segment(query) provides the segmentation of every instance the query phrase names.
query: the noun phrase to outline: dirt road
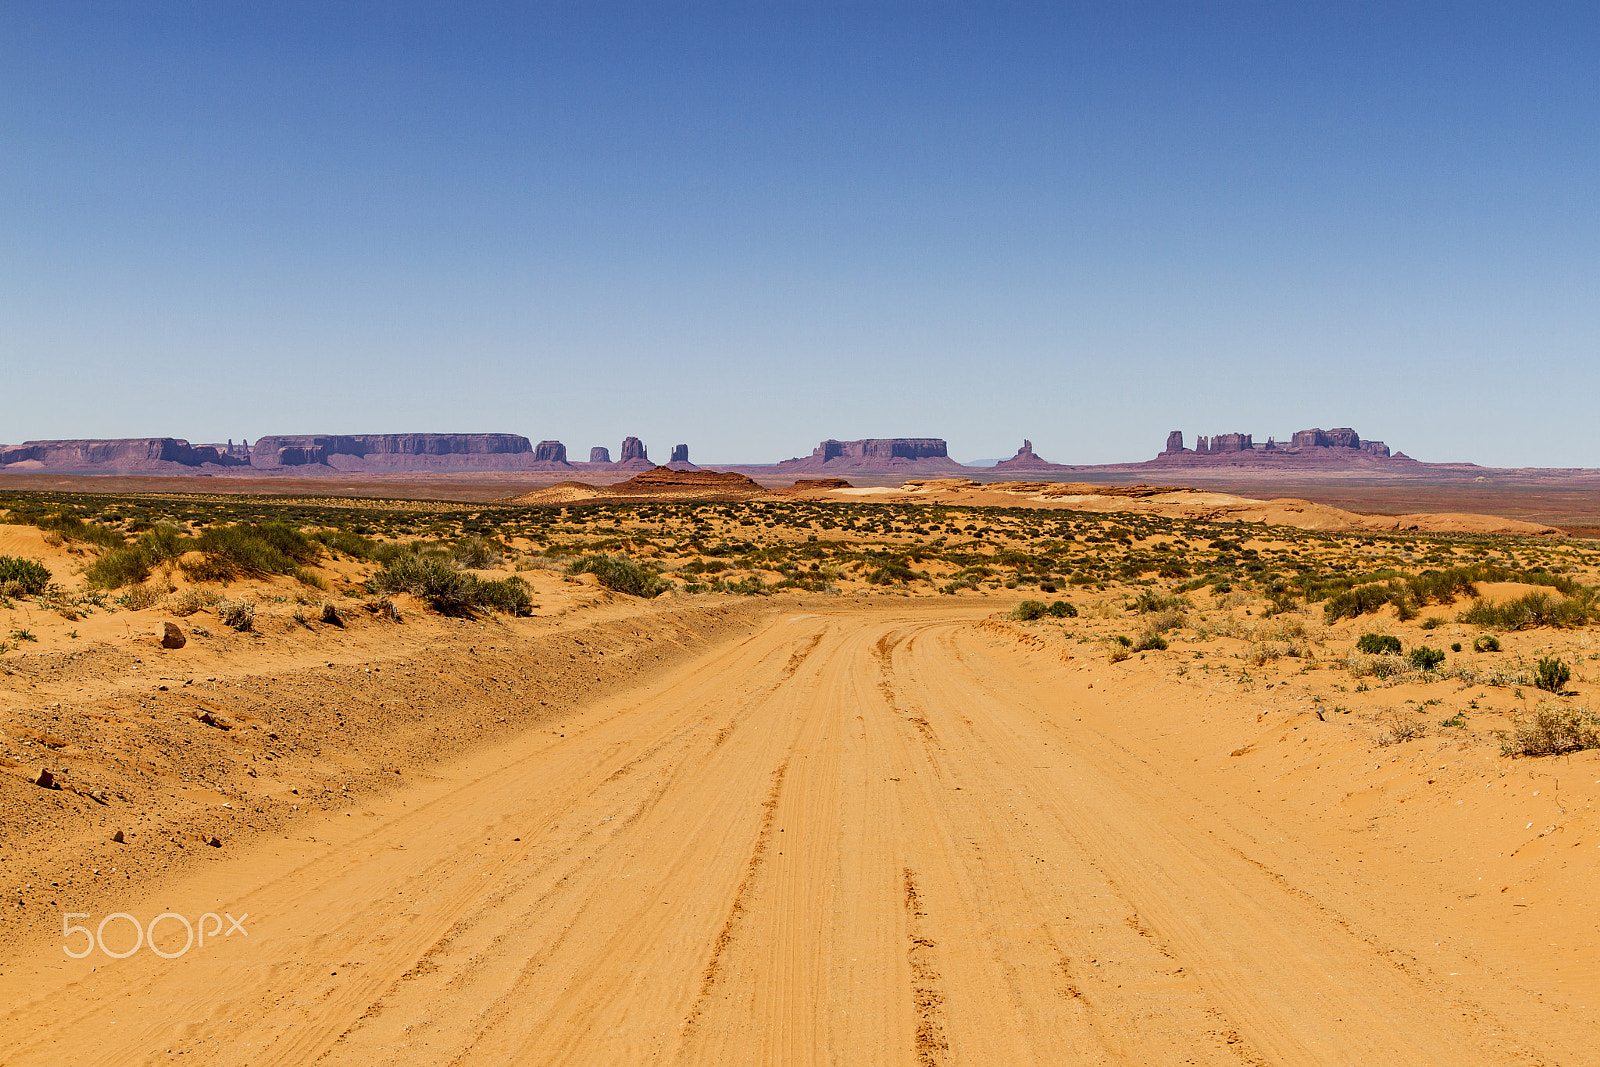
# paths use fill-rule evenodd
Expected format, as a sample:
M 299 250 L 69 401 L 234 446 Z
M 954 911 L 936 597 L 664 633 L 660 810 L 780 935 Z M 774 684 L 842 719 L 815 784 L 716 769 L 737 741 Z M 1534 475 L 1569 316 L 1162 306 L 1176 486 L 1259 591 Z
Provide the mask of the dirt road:
M 145 949 L 118 961 L 96 951 L 78 962 L 44 951 L 6 962 L 0 975 L 0 1064 L 204 1062 L 234 1064 L 1019 1063 L 1436 1064 L 1585 1062 L 1538 1055 L 1507 1023 L 1412 970 L 1270 864 L 1239 849 L 1214 811 L 1080 719 L 1072 696 L 1047 672 L 1020 672 L 1002 637 L 973 625 L 987 607 L 946 606 L 781 615 L 750 638 L 371 805 L 317 821 L 127 911 L 142 923 L 158 914 L 246 916 L 242 928 L 168 961 Z M 166 919 L 159 944 L 172 953 L 184 943 L 181 923 Z M 114 949 L 133 940 L 120 919 L 103 931 Z

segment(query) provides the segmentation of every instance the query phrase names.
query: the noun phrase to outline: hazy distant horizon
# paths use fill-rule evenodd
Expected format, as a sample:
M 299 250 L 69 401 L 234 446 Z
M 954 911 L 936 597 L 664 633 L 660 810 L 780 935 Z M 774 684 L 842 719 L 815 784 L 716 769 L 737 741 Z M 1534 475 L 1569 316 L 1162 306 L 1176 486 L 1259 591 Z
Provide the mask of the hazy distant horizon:
M 467 426 L 563 440 L 576 455 L 636 434 L 655 452 L 687 440 L 693 458 L 805 456 L 821 437 L 945 436 L 954 455 L 1010 456 L 1024 437 L 1058 463 L 1126 462 L 1153 457 L 1170 431 L 1287 436 L 1297 428 L 1347 426 L 1420 460 L 1545 467 L 1600 466 L 1593 411 L 1600 371 L 1600 12 L 1584 6 L 1336 5 L 546 5 L 128 6 L 19 3 L 0 6 L 0 362 L 5 369 L 0 439 L 183 436 L 193 441 Z

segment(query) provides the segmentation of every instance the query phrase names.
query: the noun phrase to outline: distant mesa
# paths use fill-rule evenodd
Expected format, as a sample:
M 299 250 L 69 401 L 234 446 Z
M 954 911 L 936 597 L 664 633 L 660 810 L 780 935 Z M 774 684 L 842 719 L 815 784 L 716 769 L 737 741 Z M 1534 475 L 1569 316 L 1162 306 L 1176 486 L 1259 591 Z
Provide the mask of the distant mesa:
M 232 446 L 192 445 L 186 440 L 168 437 L 123 439 L 81 439 L 25 442 L 20 446 L 0 448 L 0 466 L 13 466 L 19 470 L 42 469 L 96 471 L 136 471 L 180 468 L 235 467 L 249 465 L 250 459 Z
M 950 458 L 945 440 L 934 438 L 886 438 L 845 441 L 830 439 L 822 441 L 808 457 L 798 457 L 760 468 L 773 474 L 802 473 L 832 474 L 836 472 L 929 473 L 967 470 Z M 752 465 L 740 469 L 757 470 Z
M 555 440 L 546 440 L 540 442 L 534 449 L 534 461 L 540 463 L 567 464 L 567 452 L 566 447 L 562 442 Z
M 670 462 L 678 462 L 685 463 L 689 462 L 688 449 L 687 444 L 678 444 L 673 446 Z
M 503 470 L 527 469 L 534 460 L 532 445 L 526 437 L 510 434 L 417 434 L 332 435 L 275 435 L 259 438 L 251 454 L 251 466 L 262 469 L 323 466 L 350 472 L 371 472 Z
M 589 462 L 596 464 L 611 464 L 611 458 L 609 449 L 602 446 L 593 446 L 590 451 L 590 457 Z
M 1346 427 L 1327 430 L 1316 428 L 1295 432 L 1286 445 L 1270 437 L 1264 444 L 1256 445 L 1251 434 L 1236 432 L 1197 437 L 1193 450 L 1185 448 L 1183 431 L 1175 430 L 1168 434 L 1165 448 L 1157 457 L 1157 461 L 1211 460 L 1214 456 L 1234 461 L 1261 459 L 1270 462 L 1310 463 L 1321 464 L 1366 459 L 1409 459 L 1402 454 L 1394 455 L 1383 441 L 1363 440 L 1354 429 Z

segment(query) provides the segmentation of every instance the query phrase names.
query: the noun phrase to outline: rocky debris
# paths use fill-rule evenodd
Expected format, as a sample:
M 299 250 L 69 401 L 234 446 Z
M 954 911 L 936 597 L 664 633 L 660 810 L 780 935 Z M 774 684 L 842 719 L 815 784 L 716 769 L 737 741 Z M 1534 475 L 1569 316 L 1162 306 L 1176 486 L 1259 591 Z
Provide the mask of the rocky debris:
M 567 464 L 567 453 L 566 446 L 558 440 L 545 440 L 539 442 L 534 451 L 534 461 L 540 463 L 552 463 Z
M 222 843 L 219 837 L 213 836 L 205 843 L 210 847 L 217 848 L 222 848 Z
M 114 843 L 125 844 L 126 840 L 124 831 L 118 830 L 113 834 L 111 839 Z
M 47 770 L 42 770 L 35 782 L 37 786 L 48 789 L 54 789 L 58 790 L 62 788 L 59 782 L 54 774 Z
M 208 711 L 198 715 L 198 721 L 204 724 L 224 731 L 228 731 L 232 729 L 232 724 L 218 717 L 213 713 Z
M 624 439 L 622 443 L 619 462 L 625 463 L 631 460 L 648 460 L 646 447 L 640 439 L 631 436 Z
M 163 634 L 161 641 L 162 647 L 169 649 L 178 649 L 186 646 L 186 638 L 182 631 L 176 624 L 169 621 L 164 623 Z
M 687 444 L 676 444 L 673 447 L 669 462 L 688 463 L 689 459 L 688 448 Z
M 603 463 L 607 464 L 611 463 L 611 456 L 608 448 L 601 446 L 591 447 L 589 463 Z
M 161 437 L 125 439 L 85 439 L 30 441 L 14 447 L 0 448 L 0 466 L 23 464 L 22 469 L 58 469 L 82 471 L 132 471 L 211 466 L 232 467 L 248 465 L 250 459 L 213 446 L 196 446 L 183 439 Z

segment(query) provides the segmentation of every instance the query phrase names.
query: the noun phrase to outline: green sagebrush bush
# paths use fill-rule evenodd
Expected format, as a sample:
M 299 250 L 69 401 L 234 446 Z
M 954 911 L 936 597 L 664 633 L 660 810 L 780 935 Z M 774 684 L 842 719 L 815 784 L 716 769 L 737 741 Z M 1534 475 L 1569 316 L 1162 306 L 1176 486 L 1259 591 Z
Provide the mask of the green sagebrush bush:
M 531 614 L 532 605 L 530 589 L 521 578 L 513 576 L 497 581 L 486 581 L 458 569 L 446 560 L 400 553 L 368 582 L 369 591 L 375 593 L 407 592 L 424 600 L 435 610 L 445 615 L 472 616 L 484 610 L 493 610 L 516 616 Z
M 1373 633 L 1363 634 L 1357 643 L 1356 648 L 1359 653 L 1367 655 L 1400 654 L 1401 650 L 1401 642 L 1395 636 Z
M 0 556 L 0 588 L 12 590 L 10 595 L 30 596 L 42 593 L 52 578 L 51 572 L 41 563 L 37 561 L 5 556 Z
M 1409 658 L 1411 664 L 1420 670 L 1431 671 L 1443 663 L 1446 657 L 1442 650 L 1424 646 L 1418 646 L 1410 651 Z
M 239 524 L 206 528 L 190 547 L 203 553 L 199 561 L 184 561 L 181 565 L 186 575 L 195 581 L 227 581 L 242 577 L 262 577 L 275 574 L 294 575 L 306 564 L 314 562 L 320 556 L 320 545 L 301 531 L 282 523 Z
M 1495 636 L 1488 634 L 1481 634 L 1473 641 L 1473 651 L 1480 653 L 1501 651 L 1501 644 Z
M 1555 693 L 1561 692 L 1572 677 L 1570 667 L 1559 658 L 1551 657 L 1543 657 L 1537 663 L 1534 683 L 1537 689 Z
M 651 570 L 623 556 L 611 556 L 601 552 L 583 556 L 569 567 L 569 574 L 593 573 L 604 587 L 630 595 L 648 598 L 656 596 L 666 588 L 666 584 Z

